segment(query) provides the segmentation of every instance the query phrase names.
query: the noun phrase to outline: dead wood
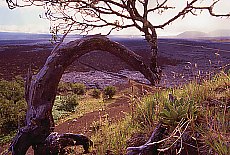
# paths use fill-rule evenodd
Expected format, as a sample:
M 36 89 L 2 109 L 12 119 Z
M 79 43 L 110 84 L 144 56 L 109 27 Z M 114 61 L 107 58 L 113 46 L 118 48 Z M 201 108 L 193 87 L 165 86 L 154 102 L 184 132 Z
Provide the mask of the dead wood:
M 159 123 L 156 127 L 148 141 L 143 145 L 136 147 L 128 147 L 127 150 L 127 154 L 125 155 L 155 155 L 159 153 L 157 149 L 158 149 L 158 145 L 157 144 L 151 145 L 149 145 L 150 143 L 157 142 L 162 139 L 163 135 L 163 134 L 165 131 L 165 127 L 163 127 L 162 123 Z
M 132 67 L 141 72 L 153 85 L 160 78 L 151 71 L 147 65 L 142 61 L 140 56 L 123 46 L 118 43 L 114 42 L 103 36 L 98 35 L 96 36 L 91 36 L 87 37 L 71 42 L 60 48 L 54 51 L 52 51 L 51 55 L 47 58 L 46 62 L 43 67 L 38 73 L 37 75 L 32 76 L 31 72 L 29 69 L 25 88 L 26 91 L 25 96 L 28 106 L 26 117 L 26 126 L 19 129 L 17 134 L 14 139 L 11 145 L 10 149 L 14 155 L 24 155 L 30 146 L 33 146 L 34 152 L 39 155 L 44 154 L 43 150 L 46 150 L 48 145 L 48 153 L 45 154 L 52 154 L 52 148 L 47 143 L 47 139 L 50 139 L 50 136 L 53 136 L 52 132 L 54 128 L 54 123 L 52 113 L 52 109 L 56 95 L 58 84 L 64 71 L 71 63 L 79 58 L 83 55 L 87 53 L 95 50 L 99 50 L 106 51 L 120 58 Z M 86 137 L 81 135 L 69 134 L 57 135 L 55 137 L 59 137 L 50 144 L 56 143 L 61 145 L 60 152 L 65 146 L 79 145 L 83 145 L 86 153 L 88 150 L 88 146 L 92 142 Z M 58 138 L 63 140 L 66 145 L 62 145 L 62 142 L 58 141 Z

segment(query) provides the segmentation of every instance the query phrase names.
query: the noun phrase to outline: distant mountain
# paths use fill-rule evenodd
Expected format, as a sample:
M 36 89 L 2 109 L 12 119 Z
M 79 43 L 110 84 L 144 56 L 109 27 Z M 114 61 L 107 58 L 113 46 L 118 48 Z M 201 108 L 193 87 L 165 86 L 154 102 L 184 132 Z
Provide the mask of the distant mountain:
M 230 30 L 228 29 L 222 29 L 220 30 L 216 30 L 208 33 L 209 37 L 230 37 Z
M 176 38 L 197 38 L 208 37 L 208 34 L 203 32 L 197 31 L 186 31 L 176 36 Z
M 217 38 L 215 37 L 219 38 L 228 37 L 229 39 L 230 35 L 230 28 L 229 30 L 227 29 L 220 30 L 222 29 L 218 30 L 212 31 L 208 33 L 206 33 L 198 31 L 186 31 L 174 37 L 175 38 L 182 38 L 187 39 L 192 38 L 190 39 L 199 38 L 209 38 L 213 37 Z

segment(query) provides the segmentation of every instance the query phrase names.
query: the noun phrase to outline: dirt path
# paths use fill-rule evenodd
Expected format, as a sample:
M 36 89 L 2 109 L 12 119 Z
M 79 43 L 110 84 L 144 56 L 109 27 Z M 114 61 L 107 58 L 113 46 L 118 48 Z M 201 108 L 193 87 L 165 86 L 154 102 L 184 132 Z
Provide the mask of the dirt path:
M 129 100 L 127 97 L 123 96 L 115 101 L 115 102 L 109 105 L 105 108 L 105 110 L 98 111 L 94 111 L 86 114 L 79 118 L 75 119 L 69 120 L 55 127 L 55 131 L 59 133 L 64 133 L 66 132 L 83 134 L 88 136 L 92 135 L 90 131 L 92 127 L 91 127 L 94 121 L 95 122 L 99 123 L 103 120 L 107 118 L 113 122 L 119 120 L 125 116 L 125 113 L 129 113 L 131 110 L 129 106 Z
M 155 91 L 155 89 L 146 85 L 140 84 L 133 81 L 130 81 L 126 84 L 124 84 L 116 86 L 117 88 L 117 95 L 121 97 L 115 98 L 113 102 L 105 107 L 106 108 L 102 110 L 98 110 L 84 114 L 83 116 L 75 119 L 75 118 L 71 119 L 60 124 L 55 127 L 55 132 L 62 133 L 71 132 L 69 133 L 83 134 L 87 136 L 91 136 L 92 134 L 92 127 L 95 128 L 97 123 L 103 122 L 103 120 L 107 119 L 112 122 L 115 122 L 120 120 L 125 117 L 127 113 L 131 112 L 131 108 L 129 103 L 130 101 L 129 97 L 129 93 L 133 91 L 134 94 L 140 94 L 148 92 L 150 93 Z M 6 146 L 0 147 L 0 151 L 1 153 L 8 148 L 8 145 L 4 145 Z M 33 152 L 31 148 L 27 153 L 27 155 L 33 155 Z
M 154 92 L 155 91 L 153 88 L 146 85 L 140 84 L 133 81 L 130 81 L 129 83 L 117 86 L 118 95 L 122 97 L 120 97 L 115 99 L 115 101 L 107 106 L 106 107 L 105 109 L 101 110 L 94 111 L 89 113 L 87 113 L 81 117 L 76 119 L 72 119 L 65 122 L 56 126 L 55 129 L 56 132 L 63 133 L 67 132 L 74 133 L 84 134 L 88 136 L 92 135 L 91 134 L 91 130 L 90 132 L 93 123 L 99 123 L 105 119 L 109 119 L 109 121 L 114 122 L 118 121 L 125 117 L 125 114 L 131 112 L 130 101 L 129 96 L 129 92 L 127 92 L 128 89 L 131 93 L 131 91 L 135 91 L 132 93 L 138 94 Z M 136 90 L 131 90 L 134 89 Z

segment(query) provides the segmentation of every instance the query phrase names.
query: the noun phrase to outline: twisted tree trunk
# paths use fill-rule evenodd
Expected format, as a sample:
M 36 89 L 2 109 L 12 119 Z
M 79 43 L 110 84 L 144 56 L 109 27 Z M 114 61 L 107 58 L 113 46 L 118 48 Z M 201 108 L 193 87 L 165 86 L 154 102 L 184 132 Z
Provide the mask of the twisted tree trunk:
M 158 45 L 157 40 L 158 42 L 156 30 L 152 27 L 149 28 L 148 26 L 149 26 L 147 21 L 145 22 L 147 22 L 143 27 L 143 33 L 144 31 L 146 41 L 149 43 L 151 51 L 150 66 L 151 71 L 157 75 L 158 75 L 159 80 L 161 76 L 160 74 L 161 74 L 159 69 L 157 65 L 157 59 L 158 49 Z
M 65 69 L 74 61 L 83 55 L 87 53 L 95 50 L 99 50 L 106 51 L 120 58 L 132 67 L 137 70 L 138 70 L 154 85 L 158 78 L 145 63 L 141 61 L 141 57 L 126 48 L 118 43 L 109 40 L 107 37 L 99 36 L 91 36 L 80 39 L 69 43 L 65 45 L 65 46 L 54 51 L 51 54 L 47 59 L 45 64 L 42 68 L 37 75 L 32 76 L 29 70 L 25 86 L 26 92 L 25 96 L 28 106 L 26 118 L 26 126 L 19 129 L 19 130 L 12 143 L 10 148 L 13 154 L 14 155 L 24 155 L 30 146 L 33 146 L 34 153 L 38 155 L 45 154 L 56 154 L 62 151 L 63 148 L 70 145 L 83 145 L 85 152 L 88 152 L 89 145 L 93 143 L 89 139 L 83 135 L 69 134 L 64 134 L 60 135 L 56 133 L 52 133 L 54 127 L 54 123 L 52 113 L 52 109 L 54 102 L 58 85 L 58 84 Z

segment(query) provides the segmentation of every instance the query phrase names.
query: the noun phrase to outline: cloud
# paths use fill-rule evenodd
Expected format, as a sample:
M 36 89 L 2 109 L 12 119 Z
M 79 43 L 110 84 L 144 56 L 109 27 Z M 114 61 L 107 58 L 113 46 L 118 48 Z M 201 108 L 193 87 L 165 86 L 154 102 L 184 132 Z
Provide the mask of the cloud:
M 49 31 L 49 20 L 39 19 L 39 14 L 45 13 L 42 7 L 31 6 L 31 7 L 18 8 L 11 10 L 7 7 L 5 0 L 0 0 L 0 31 L 17 31 L 21 32 L 48 33 Z M 183 20 L 181 18 L 177 20 L 171 24 L 165 27 L 163 30 L 157 29 L 158 35 L 172 35 L 180 33 L 184 31 L 191 30 L 201 31 L 208 32 L 218 29 L 229 29 L 230 21 L 229 19 L 211 17 L 206 10 L 201 13 L 203 14 L 198 14 L 198 16 L 187 15 Z M 171 13 L 160 15 L 150 15 L 150 18 L 153 19 L 154 25 L 161 24 L 171 18 L 175 14 L 179 12 L 172 12 L 168 11 Z M 218 12 L 222 11 L 224 12 L 229 11 L 230 5 L 229 0 L 223 0 L 219 5 L 216 10 Z M 124 34 L 126 35 L 131 34 L 131 35 L 135 34 L 139 35 L 141 34 L 138 29 L 132 28 L 134 29 L 126 29 L 122 31 L 118 32 L 115 31 L 111 34 Z M 177 6 L 182 9 L 186 2 L 183 3 L 172 1 L 172 6 Z M 93 32 L 98 33 L 106 33 L 110 30 L 104 29 L 97 29 Z
M 0 7 L 4 7 L 8 5 L 7 4 L 5 0 L 0 0 Z
M 36 6 L 22 8 L 18 8 L 11 10 L 7 7 L 7 5 L 2 3 L 2 1 L 0 1 L 0 31 L 17 32 L 24 32 L 43 33 L 49 33 L 49 21 L 44 19 L 39 18 L 39 14 L 42 14 L 44 11 L 42 7 L 34 7 Z
M 32 24 L 28 24 L 26 25 L 19 25 L 21 26 L 17 25 L 0 25 L 0 31 L 7 32 L 21 32 L 36 33 L 49 33 L 49 25 L 42 25 Z

